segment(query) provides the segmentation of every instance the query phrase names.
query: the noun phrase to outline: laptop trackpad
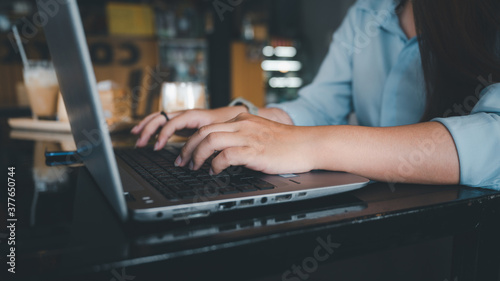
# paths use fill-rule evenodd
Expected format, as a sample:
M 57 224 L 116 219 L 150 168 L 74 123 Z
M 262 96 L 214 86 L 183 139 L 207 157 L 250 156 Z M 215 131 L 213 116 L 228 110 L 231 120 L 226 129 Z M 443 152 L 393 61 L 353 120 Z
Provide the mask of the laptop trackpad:
M 119 172 L 122 184 L 123 190 L 125 192 L 135 191 L 144 189 L 134 178 L 125 170 L 121 168 L 119 168 Z

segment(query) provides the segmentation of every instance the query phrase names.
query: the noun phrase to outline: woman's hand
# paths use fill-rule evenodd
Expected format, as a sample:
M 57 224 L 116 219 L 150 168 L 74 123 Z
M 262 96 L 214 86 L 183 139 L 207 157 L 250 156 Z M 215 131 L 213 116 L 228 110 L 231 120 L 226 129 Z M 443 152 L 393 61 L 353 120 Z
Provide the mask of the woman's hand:
M 299 127 L 282 124 L 246 113 L 242 113 L 233 119 L 223 123 L 219 123 L 203 126 L 187 141 L 176 161 L 176 165 L 183 166 L 189 165 L 190 169 L 197 170 L 215 152 L 219 152 L 211 164 L 213 174 L 217 174 L 230 166 L 245 166 L 250 169 L 270 174 L 307 172 L 314 169 L 314 163 L 315 147 L 312 142 L 315 138 L 313 133 L 314 127 Z
M 153 113 L 145 118 L 136 126 L 130 132 L 140 136 L 136 144 L 137 147 L 142 147 L 146 146 L 150 138 L 157 132 L 159 128 L 163 127 L 158 135 L 158 139 L 154 147 L 155 151 L 164 147 L 170 137 L 175 133 L 181 135 L 192 134 L 194 130 L 212 123 L 223 122 L 232 118 L 242 112 L 246 111 L 246 108 L 242 106 L 236 106 L 234 107 L 228 107 L 212 110 L 201 109 L 187 110 L 168 113 L 169 121 L 168 123 L 166 119 L 160 112 Z

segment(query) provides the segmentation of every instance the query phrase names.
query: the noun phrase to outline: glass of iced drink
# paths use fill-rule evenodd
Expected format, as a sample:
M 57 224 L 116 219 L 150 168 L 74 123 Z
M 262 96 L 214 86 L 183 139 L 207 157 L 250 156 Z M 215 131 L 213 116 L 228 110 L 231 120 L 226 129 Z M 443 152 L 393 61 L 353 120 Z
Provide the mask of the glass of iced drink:
M 57 104 L 59 89 L 59 87 L 55 71 L 53 65 L 50 61 L 36 61 L 30 60 L 27 67 L 25 67 L 23 71 L 25 84 L 27 91 L 34 119 L 47 120 L 57 120 Z

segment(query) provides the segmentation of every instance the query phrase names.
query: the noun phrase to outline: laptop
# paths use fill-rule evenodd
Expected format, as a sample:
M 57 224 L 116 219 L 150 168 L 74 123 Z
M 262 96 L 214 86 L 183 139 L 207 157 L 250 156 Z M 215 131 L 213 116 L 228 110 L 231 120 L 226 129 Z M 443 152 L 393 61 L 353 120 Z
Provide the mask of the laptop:
M 208 175 L 209 164 L 205 163 L 201 170 L 196 172 L 172 165 L 183 144 L 169 144 L 161 151 L 155 152 L 150 148 L 113 150 L 96 85 L 96 81 L 76 0 L 58 1 L 58 12 L 49 17 L 45 26 L 45 33 L 69 119 L 78 154 L 105 197 L 121 220 L 148 221 L 173 220 L 183 220 L 209 216 L 215 213 L 309 199 L 355 190 L 368 184 L 368 179 L 347 173 L 323 171 L 314 171 L 302 174 L 268 175 L 249 170 L 242 167 L 230 167 L 216 177 Z M 38 8 L 43 11 L 44 0 L 37 0 Z

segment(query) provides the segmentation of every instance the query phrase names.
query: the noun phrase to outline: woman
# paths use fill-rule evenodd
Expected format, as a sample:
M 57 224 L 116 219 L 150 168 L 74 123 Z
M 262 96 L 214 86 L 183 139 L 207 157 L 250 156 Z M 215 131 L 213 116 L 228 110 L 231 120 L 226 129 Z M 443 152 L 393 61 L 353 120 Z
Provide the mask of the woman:
M 412 1 L 376 0 L 359 0 L 350 10 L 340 28 L 335 32 L 329 52 L 312 84 L 302 89 L 297 100 L 287 103 L 270 105 L 258 111 L 258 116 L 248 114 L 245 106 L 228 107 L 212 110 L 196 110 L 168 113 L 169 122 L 160 112 L 150 115 L 131 131 L 139 136 L 137 147 L 145 146 L 152 135 L 163 125 L 154 149 L 160 149 L 176 131 L 189 128 L 200 128 L 188 141 L 176 161 L 178 165 L 197 170 L 214 151 L 222 151 L 213 159 L 211 173 L 216 174 L 231 165 L 241 165 L 266 173 L 298 173 L 318 169 L 345 171 L 381 181 L 433 184 L 460 184 L 500 189 L 500 79 L 500 0 L 416 0 Z M 346 126 L 350 112 L 356 113 L 360 126 Z

